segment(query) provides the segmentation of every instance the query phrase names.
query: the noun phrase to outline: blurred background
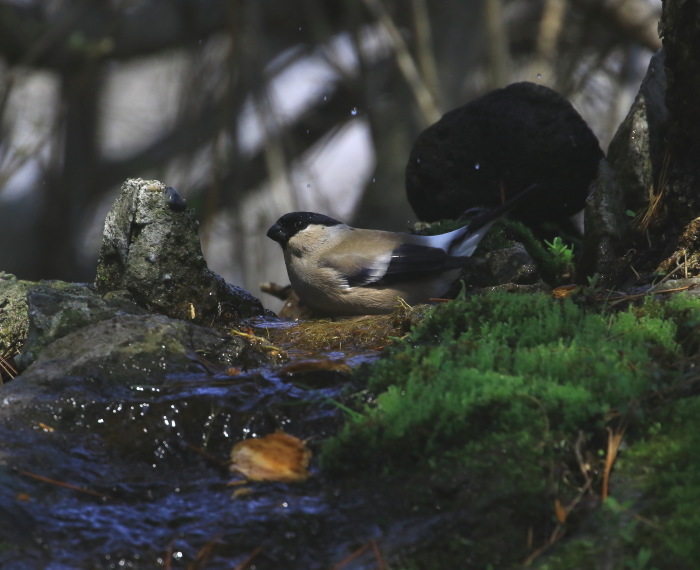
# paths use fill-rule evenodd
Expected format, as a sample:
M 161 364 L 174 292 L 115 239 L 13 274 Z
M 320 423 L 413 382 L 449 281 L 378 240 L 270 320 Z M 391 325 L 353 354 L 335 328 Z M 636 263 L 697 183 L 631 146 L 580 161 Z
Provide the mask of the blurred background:
M 24 279 L 93 280 L 104 217 L 126 177 L 156 178 L 177 189 L 198 212 L 204 254 L 213 270 L 260 297 L 259 282 L 288 283 L 279 246 L 264 236 L 267 229 L 281 214 L 298 209 L 321 212 L 359 226 L 404 231 L 415 221 L 404 194 L 404 168 L 415 136 L 443 114 L 489 90 L 523 80 L 549 85 L 569 98 L 599 138 L 604 151 L 635 96 L 651 55 L 661 46 L 656 30 L 662 0 L 195 0 L 0 0 L 0 269 Z M 277 300 L 262 295 L 265 305 L 277 310 Z

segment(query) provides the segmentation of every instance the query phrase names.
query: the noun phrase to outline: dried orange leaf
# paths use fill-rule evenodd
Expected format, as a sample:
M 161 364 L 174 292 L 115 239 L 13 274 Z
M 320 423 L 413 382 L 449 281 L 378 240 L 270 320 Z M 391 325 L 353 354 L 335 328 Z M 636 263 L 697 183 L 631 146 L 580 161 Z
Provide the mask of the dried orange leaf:
M 553 297 L 559 299 L 568 297 L 579 290 L 580 286 L 573 284 L 567 285 L 557 287 L 551 291 Z
M 311 452 L 300 439 L 283 432 L 278 431 L 262 438 L 254 438 L 238 442 L 232 449 L 230 470 L 239 472 L 249 479 L 255 481 L 270 481 L 291 482 L 304 481 L 309 475 L 307 468 L 311 456 Z

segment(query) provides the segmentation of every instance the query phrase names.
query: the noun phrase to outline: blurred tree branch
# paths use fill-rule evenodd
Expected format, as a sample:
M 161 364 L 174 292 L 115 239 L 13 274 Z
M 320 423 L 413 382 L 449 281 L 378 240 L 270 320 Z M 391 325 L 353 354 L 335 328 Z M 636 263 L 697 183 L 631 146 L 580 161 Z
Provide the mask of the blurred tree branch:
M 197 41 L 225 29 L 231 15 L 230 10 L 231 3 L 225 0 L 151 0 L 143 2 L 121 3 L 78 0 L 64 2 L 36 0 L 26 3 L 0 2 L 0 51 L 9 63 L 62 70 L 69 66 L 80 65 L 86 61 L 106 59 L 126 59 L 147 55 Z

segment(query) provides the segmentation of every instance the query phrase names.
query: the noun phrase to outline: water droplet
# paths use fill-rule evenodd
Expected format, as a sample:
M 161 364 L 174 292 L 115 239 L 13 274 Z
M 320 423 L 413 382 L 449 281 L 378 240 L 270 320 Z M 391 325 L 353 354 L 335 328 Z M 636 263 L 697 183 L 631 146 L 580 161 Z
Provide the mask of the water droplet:
M 543 78 L 542 77 L 542 76 L 539 72 L 537 75 L 538 80 L 539 79 Z
M 373 183 L 377 182 L 376 181 L 376 179 L 374 176 L 371 181 Z
M 357 107 L 353 107 L 351 110 L 351 114 L 352 116 L 356 116 L 358 111 Z
M 475 163 L 474 168 L 475 170 L 479 170 L 480 169 L 480 165 L 477 161 L 477 163 Z

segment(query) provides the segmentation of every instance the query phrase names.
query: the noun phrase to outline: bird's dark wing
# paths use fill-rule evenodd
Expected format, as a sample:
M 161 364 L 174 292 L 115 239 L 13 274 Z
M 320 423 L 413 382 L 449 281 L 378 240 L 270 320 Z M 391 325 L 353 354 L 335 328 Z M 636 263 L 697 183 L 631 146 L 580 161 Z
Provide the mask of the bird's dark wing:
M 480 261 L 469 257 L 460 257 L 450 256 L 442 249 L 415 244 L 405 243 L 396 248 L 391 255 L 374 263 L 357 264 L 353 273 L 345 271 L 345 276 L 350 287 L 377 286 L 423 277 L 431 273 L 435 273 L 476 264 Z
M 407 279 L 419 277 L 431 273 L 435 273 L 464 267 L 479 263 L 479 261 L 471 257 L 451 256 L 440 248 L 430 247 L 417 244 L 404 243 L 392 252 L 391 260 L 382 281 Z

